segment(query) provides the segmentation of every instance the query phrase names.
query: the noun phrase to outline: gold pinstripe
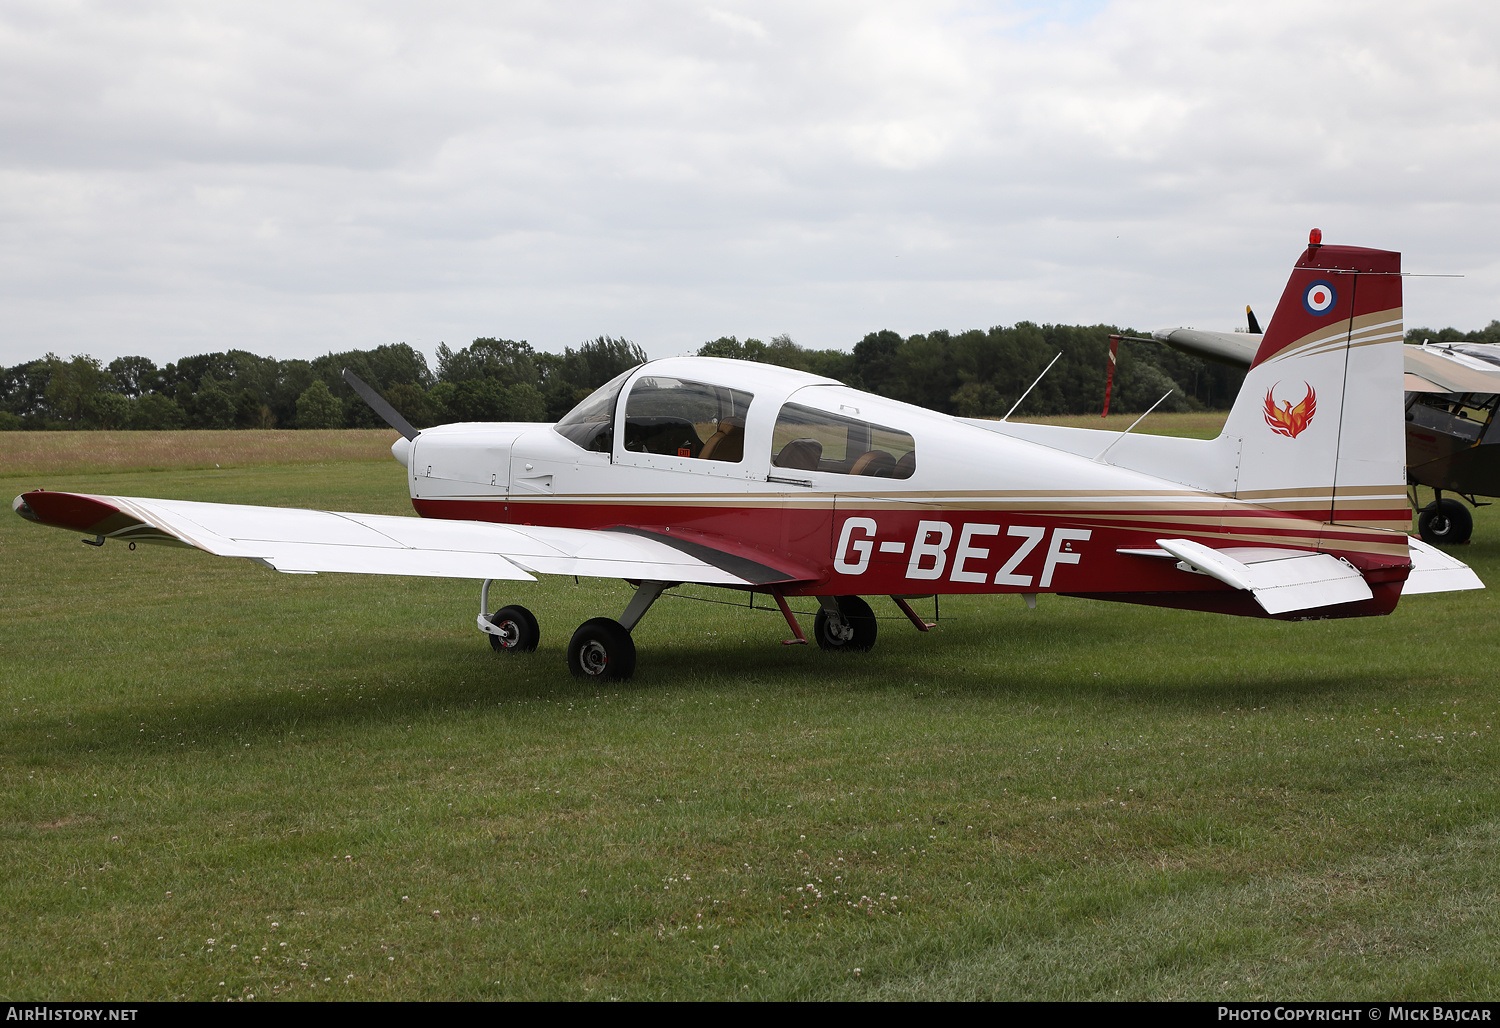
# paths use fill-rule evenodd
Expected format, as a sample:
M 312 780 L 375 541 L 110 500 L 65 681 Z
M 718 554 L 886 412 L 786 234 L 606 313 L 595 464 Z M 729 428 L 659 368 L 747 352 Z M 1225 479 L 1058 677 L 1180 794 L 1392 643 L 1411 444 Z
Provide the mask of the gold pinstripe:
M 1238 493 L 1239 499 L 1250 499 L 1275 498 L 1297 496 L 1326 497 L 1332 494 L 1332 485 L 1314 487 L 1243 490 Z M 1405 487 L 1398 485 L 1361 485 L 1348 488 L 1366 494 L 1390 496 L 1405 496 Z M 1341 489 L 1341 495 L 1347 494 Z
M 1392 529 L 1393 518 L 1387 522 L 1324 523 L 1267 506 L 1186 491 L 1178 503 L 1146 500 L 1128 504 L 1067 500 L 1039 491 L 1017 491 L 1013 493 L 994 492 L 971 496 L 960 502 L 944 502 L 939 494 L 929 494 L 929 500 L 913 502 L 894 497 L 886 499 L 829 493 L 794 505 L 777 495 L 724 494 L 629 496 L 553 497 L 531 502 L 589 505 L 744 506 L 747 498 L 762 501 L 754 505 L 829 510 L 836 496 L 861 510 L 896 510 L 942 512 L 983 512 L 995 515 L 1063 517 L 1082 525 L 1145 533 L 1208 535 L 1225 544 L 1268 544 L 1316 549 L 1331 547 L 1350 552 L 1395 556 L 1406 556 L 1406 534 Z M 1327 510 L 1326 498 L 1322 504 L 1303 499 L 1297 506 Z M 1197 502 L 1196 511 L 1177 513 L 1189 498 Z M 1349 504 L 1361 509 L 1368 509 L 1369 504 Z
M 1376 345 L 1402 338 L 1403 309 L 1398 307 L 1362 315 L 1332 323 L 1289 344 L 1267 359 L 1264 364 L 1330 352 L 1345 347 Z

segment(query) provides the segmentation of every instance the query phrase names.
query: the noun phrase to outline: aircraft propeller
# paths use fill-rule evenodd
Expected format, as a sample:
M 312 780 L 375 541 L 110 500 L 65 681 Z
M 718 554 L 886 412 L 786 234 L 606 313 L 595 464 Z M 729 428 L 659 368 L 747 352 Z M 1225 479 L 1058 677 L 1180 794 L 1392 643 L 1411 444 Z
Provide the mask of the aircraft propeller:
M 356 376 L 353 372 L 346 368 L 342 372 L 342 377 L 369 405 L 384 421 L 408 440 L 414 440 L 419 433 L 399 412 L 375 390 Z

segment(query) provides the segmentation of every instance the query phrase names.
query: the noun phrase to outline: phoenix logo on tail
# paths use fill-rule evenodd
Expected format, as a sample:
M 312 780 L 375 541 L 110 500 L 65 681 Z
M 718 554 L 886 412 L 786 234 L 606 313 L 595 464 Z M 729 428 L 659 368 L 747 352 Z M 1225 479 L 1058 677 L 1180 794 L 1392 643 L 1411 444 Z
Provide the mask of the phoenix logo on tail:
M 1304 382 L 1308 392 L 1303 400 L 1294 406 L 1288 401 L 1282 401 L 1282 406 L 1279 410 L 1273 396 L 1275 385 L 1266 394 L 1264 408 L 1265 422 L 1278 434 L 1294 438 L 1310 425 L 1316 410 L 1316 392 L 1308 383 Z

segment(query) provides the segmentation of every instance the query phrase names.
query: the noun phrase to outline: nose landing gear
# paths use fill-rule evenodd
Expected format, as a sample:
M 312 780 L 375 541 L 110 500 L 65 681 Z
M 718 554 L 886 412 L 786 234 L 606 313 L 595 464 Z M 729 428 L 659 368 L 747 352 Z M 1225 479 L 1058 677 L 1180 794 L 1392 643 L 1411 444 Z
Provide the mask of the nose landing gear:
M 527 608 L 517 605 L 509 605 L 488 616 L 488 621 L 495 631 L 486 631 L 492 648 L 497 652 L 530 652 L 535 650 L 539 642 L 539 626 L 536 618 Z
M 486 634 L 494 651 L 504 653 L 530 652 L 536 649 L 540 636 L 537 619 L 527 608 L 517 605 L 506 606 L 492 614 L 487 613 L 489 590 L 492 580 L 485 579 L 482 586 L 477 625 L 480 631 Z

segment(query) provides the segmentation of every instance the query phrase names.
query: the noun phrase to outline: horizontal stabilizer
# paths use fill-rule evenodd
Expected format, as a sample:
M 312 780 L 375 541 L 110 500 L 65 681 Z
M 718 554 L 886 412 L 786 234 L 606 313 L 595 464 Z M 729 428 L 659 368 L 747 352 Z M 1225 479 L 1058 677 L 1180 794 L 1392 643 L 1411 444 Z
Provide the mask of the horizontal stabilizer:
M 1482 589 L 1486 586 L 1475 572 L 1464 563 L 1417 538 L 1409 538 L 1408 543 L 1413 568 L 1402 589 L 1402 596 L 1428 593 Z
M 1180 569 L 1210 576 L 1235 588 L 1250 591 L 1263 610 L 1274 615 L 1370 599 L 1374 595 L 1359 571 L 1331 554 L 1270 547 L 1233 547 L 1217 549 L 1185 539 L 1157 539 L 1158 550 L 1123 550 L 1119 552 L 1140 556 L 1176 558 Z

